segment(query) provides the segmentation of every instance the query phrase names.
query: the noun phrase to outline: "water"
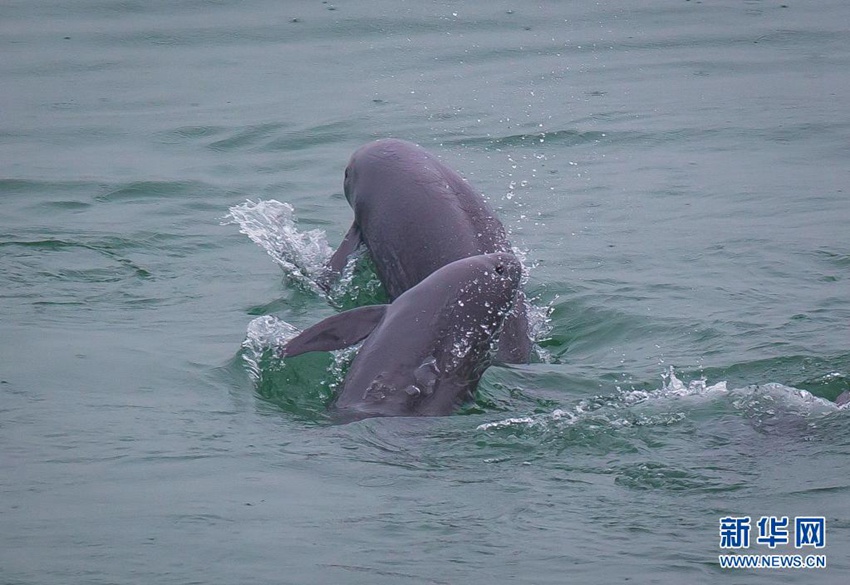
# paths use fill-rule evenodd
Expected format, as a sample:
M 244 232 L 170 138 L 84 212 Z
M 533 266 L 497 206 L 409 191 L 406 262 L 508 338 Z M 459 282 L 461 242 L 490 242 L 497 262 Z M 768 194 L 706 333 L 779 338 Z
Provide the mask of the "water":
M 626 582 L 844 583 L 850 539 L 850 421 L 830 400 L 850 387 L 848 145 L 850 141 L 848 10 L 844 2 L 684 1 L 577 3 L 252 2 L 6 2 L 0 9 L 0 206 L 0 469 L 0 583 L 345 583 Z M 381 299 L 364 258 L 345 287 L 327 299 L 309 286 L 312 259 L 338 243 L 352 218 L 341 192 L 343 166 L 356 146 L 383 135 L 406 138 L 427 146 L 485 193 L 526 255 L 529 293 L 552 317 L 536 364 L 488 369 L 477 402 L 456 416 L 425 420 L 387 419 L 329 425 L 322 411 L 351 356 L 316 355 L 280 367 L 261 343 L 306 326 L 343 308 Z M 718 519 L 727 515 L 825 516 L 827 569 L 814 571 L 720 569 Z M 247 200 L 262 206 L 292 205 L 292 233 L 261 224 L 256 233 L 293 244 L 291 257 L 307 261 L 283 269 L 226 218 Z

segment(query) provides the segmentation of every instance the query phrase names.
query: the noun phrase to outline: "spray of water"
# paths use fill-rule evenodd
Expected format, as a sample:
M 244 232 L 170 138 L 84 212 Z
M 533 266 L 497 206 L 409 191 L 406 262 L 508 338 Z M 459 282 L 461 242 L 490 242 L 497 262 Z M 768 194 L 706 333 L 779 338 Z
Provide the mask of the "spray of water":
M 316 229 L 302 232 L 298 230 L 294 216 L 294 209 L 290 204 L 272 200 L 255 202 L 248 200 L 244 203 L 231 207 L 223 223 L 238 225 L 240 231 L 265 250 L 284 271 L 287 277 L 297 284 L 322 296 L 324 293 L 318 283 L 327 270 L 325 266 L 332 253 L 323 230 Z
M 270 315 L 266 315 L 252 320 L 248 325 L 245 339 L 242 344 L 242 356 L 249 374 L 255 382 L 260 380 L 262 373 L 260 363 L 264 355 L 287 342 L 299 333 L 298 329 L 288 323 Z

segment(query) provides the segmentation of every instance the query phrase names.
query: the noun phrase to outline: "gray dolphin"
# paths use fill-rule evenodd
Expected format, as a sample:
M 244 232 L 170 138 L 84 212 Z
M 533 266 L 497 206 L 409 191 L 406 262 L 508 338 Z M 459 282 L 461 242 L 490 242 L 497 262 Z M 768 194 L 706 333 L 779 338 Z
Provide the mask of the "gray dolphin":
M 518 296 L 522 267 L 514 255 L 506 253 L 495 253 L 459 259 L 438 269 L 416 285 L 401 294 L 392 304 L 361 307 L 332 316 L 307 329 L 286 343 L 279 352 L 282 358 L 312 351 L 326 351 L 344 348 L 366 339 L 351 364 L 332 409 L 342 420 L 353 420 L 373 416 L 432 416 L 449 414 L 472 396 L 484 371 L 490 363 L 491 350 Z
M 426 150 L 412 143 L 395 139 L 383 139 L 362 146 L 353 154 L 345 171 L 344 194 L 354 212 L 353 224 L 329 262 L 331 275 L 340 273 L 350 255 L 363 243 L 368 248 L 378 276 L 392 301 L 440 268 L 458 259 L 481 254 L 513 251 L 503 226 L 485 199 L 461 177 Z M 501 338 L 498 360 L 510 363 L 523 363 L 529 360 L 532 344 L 528 334 L 528 321 L 524 298 L 521 292 L 512 314 L 507 318 Z

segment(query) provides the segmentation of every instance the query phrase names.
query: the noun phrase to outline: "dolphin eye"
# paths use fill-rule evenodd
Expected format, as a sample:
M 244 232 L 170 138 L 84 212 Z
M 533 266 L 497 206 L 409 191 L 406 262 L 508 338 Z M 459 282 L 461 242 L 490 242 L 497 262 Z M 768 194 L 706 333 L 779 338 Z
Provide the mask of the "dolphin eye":
M 495 267 L 495 269 L 496 273 L 500 275 L 504 274 L 504 266 L 501 264 L 497 264 Z

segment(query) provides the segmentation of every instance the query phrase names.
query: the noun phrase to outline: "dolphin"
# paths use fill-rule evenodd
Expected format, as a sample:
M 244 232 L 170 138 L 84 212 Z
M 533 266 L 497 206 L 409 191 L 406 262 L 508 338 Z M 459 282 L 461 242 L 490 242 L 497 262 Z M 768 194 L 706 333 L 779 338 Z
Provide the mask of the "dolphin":
M 402 293 L 390 304 L 364 306 L 334 315 L 310 327 L 283 345 L 278 352 L 281 357 L 295 356 L 309 351 L 328 351 L 344 348 L 365 340 L 351 364 L 331 409 L 336 418 L 345 421 L 375 416 L 435 416 L 449 414 L 471 398 L 484 371 L 490 365 L 491 351 L 518 296 L 522 270 L 519 260 L 510 253 L 493 253 L 462 258 L 439 268 L 416 285 Z
M 392 302 L 440 268 L 465 257 L 498 252 L 512 253 L 512 248 L 502 224 L 484 198 L 459 175 L 420 146 L 399 139 L 382 139 L 364 145 L 354 152 L 345 170 L 344 195 L 355 213 L 352 225 L 328 263 L 329 273 L 323 284 L 327 289 L 331 280 L 343 270 L 349 256 L 362 244 L 368 249 L 377 274 Z M 497 360 L 508 363 L 527 363 L 533 346 L 528 333 L 528 321 L 524 295 L 520 292 L 518 300 L 504 327 Z

